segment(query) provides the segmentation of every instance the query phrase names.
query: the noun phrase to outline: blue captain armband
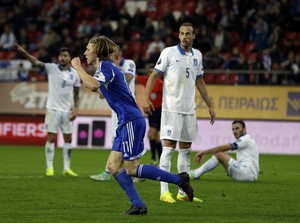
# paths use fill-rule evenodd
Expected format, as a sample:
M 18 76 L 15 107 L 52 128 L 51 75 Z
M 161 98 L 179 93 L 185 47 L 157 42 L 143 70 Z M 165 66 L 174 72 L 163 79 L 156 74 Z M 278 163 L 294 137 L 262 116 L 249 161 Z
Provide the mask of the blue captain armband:
M 238 148 L 238 144 L 235 142 L 230 144 L 232 148 L 232 150 L 237 150 Z

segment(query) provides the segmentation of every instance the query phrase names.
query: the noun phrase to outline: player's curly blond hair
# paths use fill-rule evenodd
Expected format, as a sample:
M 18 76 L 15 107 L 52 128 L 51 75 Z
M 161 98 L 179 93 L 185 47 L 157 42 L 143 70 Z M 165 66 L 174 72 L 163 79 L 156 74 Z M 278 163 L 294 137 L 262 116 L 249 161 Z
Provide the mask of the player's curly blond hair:
M 95 54 L 101 61 L 110 59 L 110 56 L 118 46 L 117 44 L 116 44 L 106 36 L 95 36 L 90 39 L 89 42 L 90 43 L 94 45 L 94 49 L 93 49 Z

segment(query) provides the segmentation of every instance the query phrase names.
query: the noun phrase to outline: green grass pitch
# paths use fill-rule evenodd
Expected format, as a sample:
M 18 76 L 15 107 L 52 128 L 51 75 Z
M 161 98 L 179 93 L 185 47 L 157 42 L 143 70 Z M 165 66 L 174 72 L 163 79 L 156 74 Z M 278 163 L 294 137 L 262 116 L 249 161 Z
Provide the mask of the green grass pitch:
M 73 150 L 72 159 L 72 168 L 79 174 L 78 178 L 66 177 L 62 175 L 62 156 L 61 149 L 55 149 L 55 177 L 45 177 L 45 160 L 43 147 L 9 146 L 0 146 L 0 222 L 11 223 L 80 223 L 85 222 L 90 223 L 131 222 L 156 223 L 227 222 L 300 222 L 300 156 L 264 155 L 260 156 L 261 173 L 257 182 L 253 183 L 244 183 L 234 182 L 226 176 L 222 166 L 218 167 L 213 171 L 203 176 L 201 180 L 191 181 L 196 196 L 203 199 L 205 203 L 178 202 L 174 204 L 169 204 L 159 201 L 159 195 L 160 191 L 159 182 L 150 180 L 140 183 L 135 183 L 138 191 L 148 208 L 148 214 L 144 216 L 126 216 L 119 214 L 130 208 L 130 203 L 114 179 L 110 182 L 95 182 L 89 179 L 89 175 L 95 174 L 103 170 L 110 150 L 97 150 L 79 149 Z M 176 165 L 177 153 L 174 153 L 172 160 L 172 172 L 176 172 Z M 141 159 L 142 163 L 150 163 L 150 151 Z M 176 195 L 178 188 L 174 185 L 170 185 L 170 191 Z M 195 153 L 191 157 L 191 168 L 198 166 L 193 162 Z

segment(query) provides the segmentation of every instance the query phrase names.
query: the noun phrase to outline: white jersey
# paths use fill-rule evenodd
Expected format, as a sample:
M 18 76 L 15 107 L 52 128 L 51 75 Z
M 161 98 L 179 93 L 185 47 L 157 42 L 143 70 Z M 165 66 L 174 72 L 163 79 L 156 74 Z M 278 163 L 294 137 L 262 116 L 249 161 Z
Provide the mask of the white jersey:
M 122 59 L 119 66 L 124 74 L 128 74 L 134 76 L 129 84 L 129 88 L 132 93 L 132 94 L 135 99 L 135 79 L 136 69 L 136 65 L 134 61 L 129 59 L 126 59 L 122 58 Z
M 45 63 L 45 69 L 47 73 L 48 77 L 48 96 L 46 106 L 47 109 L 51 109 L 64 112 L 69 112 L 73 105 L 73 87 L 80 87 L 80 79 L 76 70 L 71 67 L 69 67 L 67 71 L 61 69 L 58 64 L 52 63 Z
M 131 80 L 131 81 L 128 86 L 131 92 L 133 97 L 135 98 L 135 83 L 136 67 L 135 63 L 133 60 L 127 59 L 122 58 L 121 62 L 120 62 L 119 66 L 124 75 L 127 74 L 132 75 L 133 77 Z M 118 121 L 116 113 L 112 110 L 112 128 L 113 140 L 115 139 L 117 126 Z
M 245 163 L 249 164 L 250 168 L 258 175 L 259 171 L 259 155 L 256 143 L 251 137 L 249 134 L 244 134 L 244 135 L 237 139 L 235 142 L 231 143 L 232 149 L 237 151 L 237 161 L 240 163 Z
M 162 52 L 155 66 L 155 71 L 156 71 L 164 76 L 162 110 L 164 111 L 180 113 L 185 114 L 195 114 L 196 107 L 195 104 L 195 87 L 196 79 L 204 76 L 202 56 L 201 52 L 199 50 L 192 48 L 190 52 L 186 53 L 179 45 L 165 48 Z

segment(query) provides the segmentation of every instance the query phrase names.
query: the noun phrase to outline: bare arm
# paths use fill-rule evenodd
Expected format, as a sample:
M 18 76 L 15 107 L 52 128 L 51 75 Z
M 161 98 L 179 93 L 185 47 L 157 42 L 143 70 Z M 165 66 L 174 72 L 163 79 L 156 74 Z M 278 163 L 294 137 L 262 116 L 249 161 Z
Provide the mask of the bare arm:
M 223 145 L 219 145 L 221 146 L 214 147 L 210 149 L 204 150 L 197 153 L 195 157 L 195 161 L 198 163 L 201 162 L 201 161 L 204 157 L 204 155 L 209 154 L 215 154 L 219 152 L 225 152 L 231 150 L 232 148 L 230 144 L 225 144 Z
M 39 60 L 35 57 L 29 54 L 23 47 L 18 44 L 15 44 L 15 49 L 19 52 L 27 59 L 35 66 L 42 67 L 44 66 L 44 63 Z
M 129 74 L 125 74 L 126 82 L 127 80 L 128 86 L 130 84 L 133 78 L 133 75 Z
M 74 87 L 74 107 L 77 108 L 78 108 L 79 96 L 79 89 L 81 88 L 77 87 Z
M 206 86 L 206 85 L 203 78 L 198 78 L 196 81 L 196 86 L 199 92 L 209 109 L 209 111 L 211 118 L 210 123 L 213 124 L 214 124 L 215 120 L 215 116 L 216 116 L 213 105 L 209 97 L 208 92 Z
M 73 88 L 74 98 L 74 107 L 71 112 L 69 120 L 70 119 L 71 121 L 75 120 L 75 119 L 77 116 L 78 112 L 78 108 L 79 94 L 79 89 L 81 88 L 77 87 L 75 87 Z
M 150 96 L 153 89 L 156 81 L 160 74 L 154 70 L 149 77 L 146 85 L 145 96 L 145 101 L 143 107 L 144 112 L 147 114 L 152 114 L 152 110 L 154 110 L 154 107 L 150 100 Z
M 77 71 L 83 83 L 86 87 L 92 91 L 95 91 L 99 89 L 100 88 L 100 84 L 99 81 L 98 81 L 87 73 L 81 65 L 81 62 L 79 57 L 76 57 L 71 60 L 71 64 Z

